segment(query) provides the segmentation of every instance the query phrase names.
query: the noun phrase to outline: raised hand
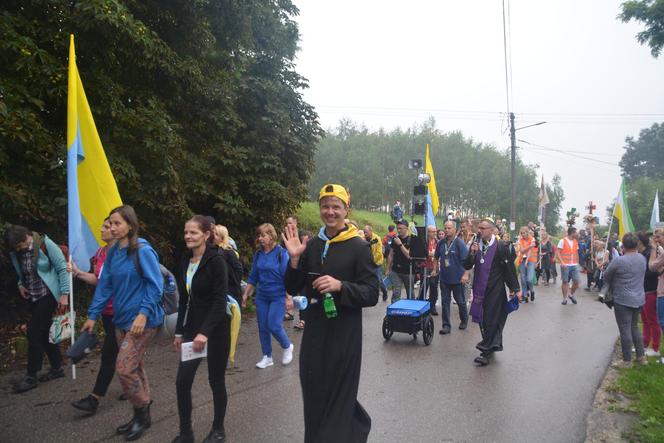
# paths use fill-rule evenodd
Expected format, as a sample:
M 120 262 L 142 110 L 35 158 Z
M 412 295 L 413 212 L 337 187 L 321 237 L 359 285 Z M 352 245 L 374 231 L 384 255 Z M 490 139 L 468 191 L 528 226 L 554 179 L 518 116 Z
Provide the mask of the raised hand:
M 298 260 L 306 248 L 306 244 L 302 243 L 299 238 L 297 228 L 292 225 L 285 225 L 282 235 L 282 239 L 292 261 L 293 259 Z

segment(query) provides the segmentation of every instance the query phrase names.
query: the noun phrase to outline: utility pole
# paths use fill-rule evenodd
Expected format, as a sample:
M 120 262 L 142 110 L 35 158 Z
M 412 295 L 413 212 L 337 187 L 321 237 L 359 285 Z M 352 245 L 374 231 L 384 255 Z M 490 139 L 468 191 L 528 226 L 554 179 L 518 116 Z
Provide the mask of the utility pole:
M 514 113 L 510 112 L 510 128 L 511 150 L 511 204 L 510 221 L 509 230 L 511 235 L 515 229 L 516 225 L 516 164 L 515 166 L 516 158 L 516 138 L 515 117 Z

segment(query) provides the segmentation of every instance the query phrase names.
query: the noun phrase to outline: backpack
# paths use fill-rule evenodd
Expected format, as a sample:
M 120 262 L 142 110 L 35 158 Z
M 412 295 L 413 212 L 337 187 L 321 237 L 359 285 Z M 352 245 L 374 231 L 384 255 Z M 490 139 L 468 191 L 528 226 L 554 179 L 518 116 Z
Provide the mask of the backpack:
M 179 295 L 174 276 L 163 264 L 159 263 L 161 273 L 164 280 L 163 285 L 163 290 L 160 302 L 166 316 L 178 312 L 179 300 Z M 140 263 L 140 257 L 138 250 L 130 256 L 140 277 L 144 277 L 143 269 Z M 108 268 L 112 256 L 111 251 L 115 252 L 117 245 L 109 250 L 104 266 Z M 141 247 L 140 243 L 138 247 L 139 249 Z
M 34 250 L 34 258 L 35 264 L 38 259 L 39 250 L 41 250 L 49 260 L 49 263 L 51 263 L 50 257 L 46 245 L 46 235 L 44 235 L 39 237 L 38 241 L 40 241 L 39 248 Z M 68 246 L 66 245 L 56 244 L 60 249 L 64 255 L 65 261 L 69 261 L 69 257 Z

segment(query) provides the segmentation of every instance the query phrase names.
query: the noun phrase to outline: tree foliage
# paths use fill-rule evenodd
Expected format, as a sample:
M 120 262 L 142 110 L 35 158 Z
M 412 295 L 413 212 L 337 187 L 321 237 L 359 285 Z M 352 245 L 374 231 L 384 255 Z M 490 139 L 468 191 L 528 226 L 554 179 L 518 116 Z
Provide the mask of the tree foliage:
M 632 0 L 624 2 L 621 6 L 622 10 L 618 17 L 625 23 L 633 20 L 645 24 L 645 29 L 637 34 L 637 39 L 639 43 L 648 45 L 651 49 L 652 56 L 656 58 L 661 54 L 661 51 L 664 46 L 664 0 Z
M 630 212 L 635 229 L 640 230 L 650 230 L 650 221 L 652 213 L 654 198 L 657 190 L 664 191 L 664 178 L 660 179 L 654 179 L 647 177 L 640 177 L 629 184 L 627 196 Z M 663 194 L 660 191 L 660 196 Z
M 406 203 L 412 198 L 417 172 L 408 168 L 408 161 L 412 159 L 424 159 L 426 143 L 430 144 L 431 160 L 435 173 L 437 190 L 441 201 L 441 211 L 460 210 L 464 216 L 487 216 L 510 218 L 510 159 L 508 153 L 500 151 L 493 147 L 467 139 L 459 132 L 441 133 L 435 126 L 435 121 L 429 120 L 421 126 L 406 130 L 397 129 L 390 132 L 382 130 L 372 132 L 349 121 L 343 121 L 321 141 L 315 157 L 316 169 L 309 188 L 311 197 L 315 198 L 322 185 L 329 182 L 345 184 L 350 188 L 353 207 L 368 209 L 390 206 L 396 199 Z M 538 179 L 535 167 L 524 165 L 519 158 L 517 164 L 517 219 L 520 224 L 537 218 L 538 211 Z M 547 218 L 553 221 L 552 226 L 556 225 L 563 196 L 559 176 L 548 188 L 551 201 Z
M 78 66 L 104 147 L 124 201 L 135 206 L 150 236 L 166 254 L 175 237 L 180 235 L 182 220 L 193 212 L 211 214 L 228 225 L 234 234 L 265 220 L 274 220 L 293 210 L 306 194 L 306 184 L 312 170 L 314 146 L 320 131 L 314 110 L 303 101 L 300 91 L 307 82 L 294 71 L 293 60 L 297 49 L 298 29 L 292 18 L 298 11 L 289 0 L 228 0 L 172 1 L 93 0 L 83 1 L 5 1 L 0 17 L 0 121 L 1 163 L 2 221 L 21 222 L 37 227 L 65 232 L 65 130 L 69 33 L 75 34 Z
M 69 34 L 75 34 L 77 63 L 97 127 L 124 202 L 134 205 L 147 235 L 169 263 L 181 238 L 183 221 L 193 213 L 209 214 L 228 226 L 233 236 L 245 244 L 256 225 L 265 221 L 279 221 L 305 198 L 316 144 L 321 132 L 314 109 L 303 101 L 301 93 L 307 81 L 295 72 L 293 62 L 297 50 L 298 30 L 293 18 L 299 12 L 290 0 L 179 0 L 167 2 L 152 0 L 31 0 L 6 0 L 0 9 L 0 173 L 0 224 L 21 223 L 46 232 L 60 242 L 66 242 L 66 107 Z
M 620 161 L 623 176 L 630 181 L 634 181 L 640 177 L 649 177 L 655 179 L 664 179 L 664 144 L 664 124 L 655 123 L 650 128 L 646 128 L 640 131 L 639 136 L 636 140 L 631 136 L 626 138 L 625 151 Z
M 626 137 L 625 151 L 620 162 L 622 173 L 627 183 L 627 200 L 634 225 L 637 230 L 650 230 L 650 220 L 656 190 L 664 191 L 664 148 L 664 124 L 655 123 L 650 127 L 641 130 L 637 139 Z M 612 214 L 613 205 L 608 208 Z

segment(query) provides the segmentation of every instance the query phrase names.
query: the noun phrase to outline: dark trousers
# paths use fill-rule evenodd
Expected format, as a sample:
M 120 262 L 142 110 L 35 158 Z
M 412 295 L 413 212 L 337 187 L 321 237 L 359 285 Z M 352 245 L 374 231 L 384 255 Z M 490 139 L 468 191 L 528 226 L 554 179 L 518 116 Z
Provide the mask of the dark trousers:
M 49 294 L 30 304 L 31 317 L 27 327 L 28 349 L 28 361 L 27 374 L 30 376 L 36 376 L 37 372 L 42 369 L 43 355 L 46 354 L 50 363 L 51 369 L 59 369 L 62 364 L 62 359 L 58 345 L 49 343 L 49 330 L 52 323 L 52 317 L 57 307 L 57 303 L 52 295 Z
M 425 276 L 426 274 L 427 281 L 426 290 L 428 294 L 428 299 L 430 303 L 430 309 L 433 310 L 437 302 L 438 298 L 438 291 L 439 277 L 438 275 L 434 276 L 429 275 L 430 271 L 427 270 Z M 425 285 L 421 284 L 418 298 L 421 300 L 424 300 L 426 295 L 425 292 Z
M 98 396 L 105 396 L 115 373 L 115 369 L 118 352 L 118 346 L 115 331 L 115 327 L 112 321 L 113 315 L 103 315 L 102 320 L 105 333 L 105 337 L 101 352 L 101 364 L 92 393 Z
M 218 430 L 224 430 L 224 420 L 227 404 L 227 394 L 225 384 L 225 372 L 230 349 L 230 321 L 226 321 L 218 326 L 208 341 L 208 355 L 207 359 L 208 369 L 208 379 L 213 395 L 214 417 L 212 428 Z M 192 401 L 191 390 L 196 372 L 202 360 L 202 358 L 179 363 L 176 379 L 176 389 L 181 432 L 187 432 L 192 430 L 191 416 L 192 412 Z M 192 336 L 186 337 L 182 340 L 188 342 L 193 340 Z
M 596 286 L 598 290 L 601 290 L 603 286 L 603 278 L 600 278 L 600 276 L 602 273 L 603 272 L 599 269 L 596 269 L 594 273 L 593 279 L 595 282 Z
M 442 326 L 450 328 L 451 324 L 450 320 L 451 302 L 451 296 L 453 296 L 458 306 L 460 321 L 465 324 L 468 320 L 468 312 L 463 288 L 463 284 L 447 284 L 442 281 L 440 285 L 441 289 L 442 319 Z
M 594 280 L 594 271 L 588 268 L 586 268 L 587 282 L 587 288 L 591 288 L 592 284 Z

